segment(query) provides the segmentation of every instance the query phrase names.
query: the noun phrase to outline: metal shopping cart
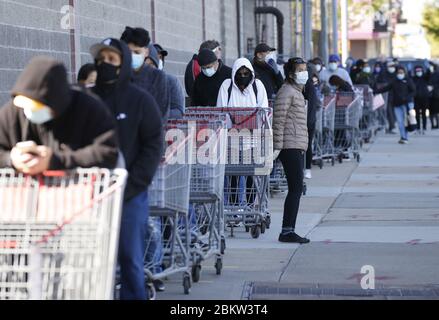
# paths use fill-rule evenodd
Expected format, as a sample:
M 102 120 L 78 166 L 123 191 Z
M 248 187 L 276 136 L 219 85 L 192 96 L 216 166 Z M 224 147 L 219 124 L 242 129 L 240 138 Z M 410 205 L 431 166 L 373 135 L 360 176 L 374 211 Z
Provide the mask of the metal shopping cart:
M 201 113 L 186 114 L 184 120 L 171 122 L 178 127 L 182 125 L 191 127 L 195 133 L 196 139 L 196 147 L 194 151 L 196 155 L 192 168 L 190 191 L 190 200 L 192 212 L 195 216 L 196 223 L 192 230 L 196 233 L 191 245 L 192 267 L 192 278 L 194 282 L 199 282 L 201 273 L 201 263 L 212 256 L 216 256 L 215 266 L 217 275 L 221 274 L 223 263 L 223 257 L 226 247 L 226 242 L 224 234 L 224 210 L 223 206 L 224 190 L 225 155 L 227 140 L 226 119 L 221 115 Z
M 322 112 L 322 158 L 331 162 L 332 166 L 336 165 L 335 164 L 335 160 L 336 156 L 334 145 L 335 121 L 336 99 L 335 95 L 326 95 L 323 97 Z
M 323 148 L 323 110 L 324 109 L 320 108 L 316 111 L 316 121 L 315 134 L 314 134 L 312 147 L 313 151 L 313 163 L 318 165 L 320 169 L 322 169 L 324 165 Z
M 79 169 L 67 172 L 48 172 L 44 175 L 33 177 L 20 174 L 10 169 L 1 169 L 0 177 L 0 299 L 13 300 L 108 300 L 113 298 L 118 242 L 123 195 L 127 174 L 125 170 L 112 171 L 101 169 Z
M 359 162 L 360 160 L 360 151 L 362 143 L 361 138 L 359 125 L 362 114 L 362 97 L 358 93 L 342 92 L 338 92 L 336 99 L 335 126 L 335 136 L 334 143 L 339 162 L 342 163 L 345 158 L 350 159 L 350 155 Z
M 247 231 L 251 231 L 252 238 L 259 238 L 260 234 L 265 232 L 265 229 L 270 227 L 271 219 L 268 208 L 269 176 L 273 168 L 272 155 L 272 147 L 271 108 L 189 108 L 186 113 L 191 114 L 201 112 L 227 114 L 230 121 L 229 125 L 225 172 L 224 191 L 225 225 L 231 229 L 231 237 L 235 228 L 244 226 Z
M 374 109 L 374 97 L 372 89 L 367 85 L 356 85 L 355 88 L 357 90 L 363 101 L 363 105 L 362 116 L 360 120 L 360 132 L 362 140 L 366 143 L 370 143 L 376 133 L 378 129 L 378 124 L 377 113 Z
M 145 266 L 149 299 L 155 299 L 155 290 L 153 280 L 162 279 L 174 274 L 183 273 L 183 286 L 185 294 L 189 294 L 192 285 L 190 248 L 191 242 L 191 223 L 189 215 L 189 198 L 193 151 L 193 136 L 187 129 L 171 128 L 167 132 L 166 139 L 168 143 L 166 154 L 156 173 L 149 190 L 150 215 L 158 224 L 158 233 L 151 232 L 150 237 L 146 239 Z

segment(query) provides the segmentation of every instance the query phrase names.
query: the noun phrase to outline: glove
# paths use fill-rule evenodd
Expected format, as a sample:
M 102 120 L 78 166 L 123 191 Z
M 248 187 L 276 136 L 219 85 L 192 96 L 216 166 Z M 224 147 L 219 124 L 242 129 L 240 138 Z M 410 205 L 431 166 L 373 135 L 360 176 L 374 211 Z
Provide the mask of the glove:
M 273 161 L 276 161 L 280 154 L 281 150 L 275 150 L 273 154 Z

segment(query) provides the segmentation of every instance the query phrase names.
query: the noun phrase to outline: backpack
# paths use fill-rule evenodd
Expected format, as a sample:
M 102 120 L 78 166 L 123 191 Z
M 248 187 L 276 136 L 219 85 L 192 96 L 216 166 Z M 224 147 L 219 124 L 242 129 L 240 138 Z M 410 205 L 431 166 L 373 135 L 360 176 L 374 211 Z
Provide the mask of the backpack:
M 233 84 L 234 84 L 233 80 L 232 80 L 230 85 L 228 89 L 228 102 L 227 106 L 230 103 L 232 90 L 233 88 Z M 253 83 L 253 90 L 255 94 L 256 99 L 256 103 L 258 103 L 258 90 L 256 82 L 256 79 Z

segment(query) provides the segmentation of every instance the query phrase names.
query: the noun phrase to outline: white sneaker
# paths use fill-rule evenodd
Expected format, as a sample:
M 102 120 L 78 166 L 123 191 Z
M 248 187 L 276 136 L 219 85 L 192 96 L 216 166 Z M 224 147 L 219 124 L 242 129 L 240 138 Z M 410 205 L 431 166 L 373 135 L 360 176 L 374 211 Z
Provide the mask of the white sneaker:
M 305 171 L 304 175 L 305 179 L 312 179 L 312 171 L 310 170 L 305 170 Z

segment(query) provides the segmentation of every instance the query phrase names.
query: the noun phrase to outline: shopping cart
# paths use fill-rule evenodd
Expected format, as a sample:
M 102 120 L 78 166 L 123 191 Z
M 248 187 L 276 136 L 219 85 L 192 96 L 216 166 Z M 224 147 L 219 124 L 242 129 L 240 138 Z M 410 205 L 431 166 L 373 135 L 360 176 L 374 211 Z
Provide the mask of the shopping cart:
M 345 158 L 350 159 L 351 154 L 359 163 L 360 160 L 361 138 L 359 125 L 362 114 L 362 96 L 355 92 L 352 93 L 348 92 L 338 92 L 336 99 L 335 126 L 335 135 L 334 144 L 339 162 L 342 163 Z
M 320 169 L 322 169 L 324 165 L 323 142 L 323 108 L 319 108 L 316 112 L 316 119 L 315 134 L 314 134 L 312 147 L 313 151 L 313 163 L 319 166 Z
M 156 222 L 159 228 L 158 233 L 152 232 L 146 240 L 145 263 L 145 269 L 149 299 L 155 299 L 155 290 L 153 282 L 175 274 L 183 273 L 183 286 L 185 294 L 189 294 L 192 285 L 190 248 L 191 242 L 191 222 L 189 216 L 189 201 L 191 170 L 193 152 L 193 138 L 186 128 L 182 130 L 174 128 L 167 130 L 166 138 L 168 145 L 166 153 L 156 173 L 149 190 L 150 217 Z
M 182 125 L 191 127 L 195 133 L 196 139 L 196 147 L 194 151 L 196 155 L 196 160 L 192 166 L 190 193 L 191 210 L 195 216 L 196 223 L 193 229 L 195 236 L 191 244 L 192 267 L 192 278 L 194 282 L 199 282 L 201 273 L 201 263 L 211 257 L 216 256 L 215 266 L 217 275 L 221 275 L 226 244 L 224 233 L 224 210 L 223 206 L 224 188 L 225 155 L 227 140 L 226 119 L 222 115 L 218 115 L 200 112 L 185 115 L 184 120 L 171 122 L 178 127 Z
M 367 85 L 356 85 L 355 88 L 358 92 L 363 101 L 363 105 L 362 116 L 360 122 L 360 132 L 362 140 L 366 143 L 370 143 L 378 130 L 378 124 L 377 113 L 374 109 L 374 97 L 372 89 Z
M 273 168 L 272 153 L 272 135 L 271 120 L 272 114 L 270 108 L 188 108 L 187 114 L 203 112 L 205 113 L 226 114 L 230 120 L 229 126 L 226 159 L 224 191 L 225 224 L 230 228 L 232 238 L 234 234 L 234 229 L 241 226 L 245 227 L 246 231 L 251 231 L 252 238 L 259 238 L 260 234 L 265 232 L 265 229 L 270 227 L 271 219 L 268 208 L 269 176 Z
M 43 175 L 32 177 L 20 174 L 10 169 L 0 169 L 0 300 L 111 300 L 113 296 L 122 200 L 127 174 L 125 170 L 86 169 L 64 172 L 48 172 Z
M 336 99 L 335 95 L 326 95 L 323 97 L 322 110 L 322 157 L 323 159 L 331 162 L 332 166 L 336 165 L 335 164 L 335 160 L 336 156 L 334 145 L 335 121 Z

